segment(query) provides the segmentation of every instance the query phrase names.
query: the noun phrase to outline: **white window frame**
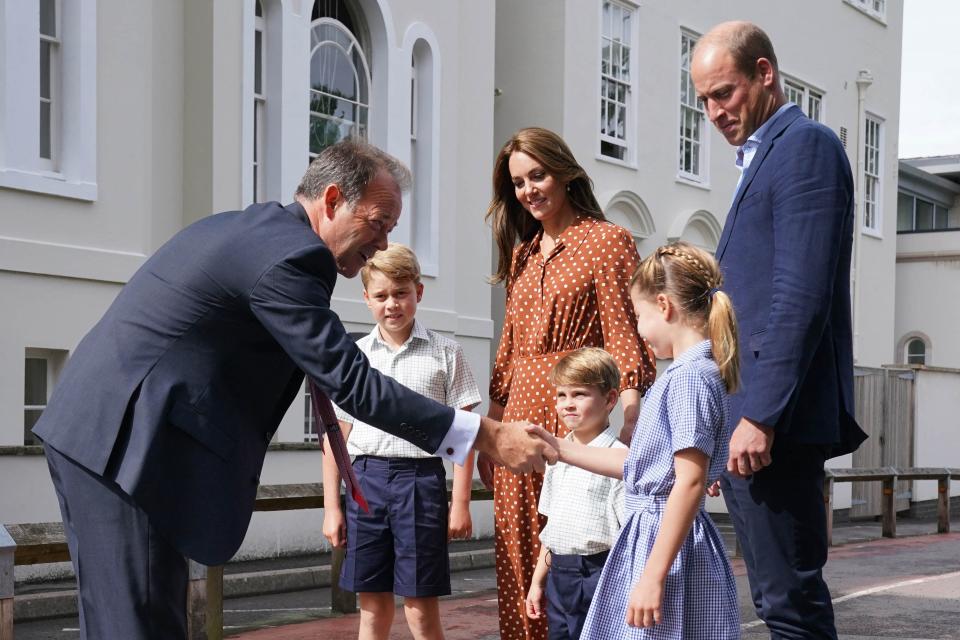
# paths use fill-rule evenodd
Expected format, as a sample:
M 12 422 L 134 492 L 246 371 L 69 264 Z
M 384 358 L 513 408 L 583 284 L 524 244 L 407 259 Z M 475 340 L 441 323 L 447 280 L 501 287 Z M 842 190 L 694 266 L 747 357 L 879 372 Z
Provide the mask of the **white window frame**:
M 40 443 L 28 442 L 28 438 L 33 438 L 27 434 L 26 411 L 43 411 L 46 407 L 53 389 L 69 353 L 64 350 L 32 348 L 26 347 L 24 354 L 24 368 L 27 360 L 39 360 L 44 362 L 46 366 L 45 377 L 44 404 L 28 404 L 24 397 L 24 445 Z M 24 376 L 24 396 L 26 396 L 27 380 Z
M 0 187 L 22 190 L 87 201 L 97 200 L 96 147 L 96 40 L 96 0 L 71 0 L 57 3 L 59 63 L 55 71 L 59 79 L 53 101 L 55 112 L 51 159 L 40 158 L 40 89 L 39 0 L 0 1 L 0 77 L 3 83 L 0 94 Z
M 60 58 L 62 49 L 61 32 L 62 11 L 60 0 L 49 0 L 52 4 L 54 15 L 52 34 L 43 34 L 41 25 L 38 30 L 39 46 L 48 45 L 49 54 L 47 74 L 49 83 L 48 96 L 44 98 L 42 82 L 39 91 L 39 109 L 43 112 L 43 105 L 49 105 L 49 116 L 47 136 L 49 143 L 48 155 L 43 154 L 44 127 L 41 117 L 38 132 L 38 151 L 39 163 L 42 168 L 52 172 L 57 172 L 60 147 L 60 123 L 62 115 L 61 65 Z M 41 56 L 39 67 L 40 79 L 43 75 L 43 60 Z M 45 0 L 39 0 L 41 7 Z
M 417 254 L 423 276 L 438 276 L 440 269 L 440 167 L 439 120 L 441 113 L 441 64 L 438 38 L 424 23 L 415 23 L 408 28 L 404 38 L 403 51 L 409 55 L 411 75 L 409 104 L 411 109 L 409 121 L 410 131 L 409 165 L 413 171 L 413 184 L 403 207 L 411 212 L 407 224 L 409 244 Z
M 265 90 L 267 62 L 266 58 L 267 48 L 266 22 L 265 18 L 266 10 L 263 0 L 254 0 L 255 6 L 260 8 L 261 15 L 254 15 L 254 59 L 252 84 L 253 88 L 252 155 L 251 166 L 252 172 L 251 181 L 253 202 L 260 202 L 265 200 L 264 179 L 263 173 L 264 169 L 265 138 L 264 131 L 266 124 L 265 114 L 266 104 L 266 94 Z M 258 69 L 256 62 L 258 52 L 260 65 Z M 256 89 L 259 81 L 259 91 Z M 259 44 L 256 40 L 259 35 Z
M 680 32 L 680 68 L 678 94 L 679 107 L 678 116 L 677 176 L 680 181 L 693 183 L 698 186 L 709 187 L 709 142 L 711 137 L 708 130 L 706 113 L 702 103 L 697 97 L 690 76 L 689 64 L 692 58 L 692 50 L 700 36 L 691 30 L 682 28 Z M 696 144 L 698 149 L 697 153 L 698 173 L 685 170 L 684 163 L 684 146 L 687 139 L 683 134 L 684 130 L 685 117 L 687 113 L 696 113 L 699 120 L 699 140 L 690 139 L 690 144 Z M 682 54 L 685 39 L 690 41 L 686 67 L 684 67 Z M 685 81 L 692 93 L 688 93 L 688 103 L 683 102 L 683 90 Z M 692 104 L 688 104 L 691 96 L 693 100 Z
M 885 25 L 886 23 L 886 0 L 844 0 L 845 3 L 853 7 L 863 13 L 877 20 Z
M 882 238 L 883 220 L 883 202 L 882 193 L 883 189 L 884 123 L 883 119 L 869 112 L 865 114 L 863 149 L 864 157 L 862 181 L 862 205 L 863 215 L 861 227 L 863 233 Z
M 637 116 L 636 96 L 637 78 L 636 63 L 638 23 L 637 4 L 624 0 L 605 0 L 599 4 L 599 54 L 597 62 L 597 96 L 596 127 L 597 136 L 596 159 L 635 168 L 636 168 L 636 153 L 635 132 Z M 629 33 L 625 35 L 621 43 L 629 51 L 628 81 L 623 80 L 603 71 L 603 52 L 604 44 L 608 39 L 604 10 L 607 5 L 630 14 Z M 603 133 L 604 117 L 608 100 L 604 95 L 605 81 L 617 83 L 625 88 L 625 99 L 621 106 L 624 111 L 624 139 Z M 603 143 L 611 144 L 620 147 L 624 150 L 623 158 L 603 154 Z
M 798 105 L 807 117 L 821 123 L 825 123 L 825 91 L 786 73 L 781 73 L 784 92 L 788 100 Z M 813 114 L 812 105 L 814 99 L 818 106 L 817 114 Z M 793 98 L 799 97 L 799 102 Z

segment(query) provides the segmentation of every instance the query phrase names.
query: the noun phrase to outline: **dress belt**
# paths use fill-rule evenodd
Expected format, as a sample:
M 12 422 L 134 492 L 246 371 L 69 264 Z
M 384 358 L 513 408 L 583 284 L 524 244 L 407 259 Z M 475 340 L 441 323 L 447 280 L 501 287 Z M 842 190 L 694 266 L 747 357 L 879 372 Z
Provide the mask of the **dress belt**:
M 625 503 L 626 511 L 630 513 L 644 511 L 651 513 L 661 513 L 665 508 L 669 494 L 647 495 L 636 494 L 628 491 L 625 494 Z M 705 496 L 701 498 L 700 507 L 701 511 L 705 506 Z

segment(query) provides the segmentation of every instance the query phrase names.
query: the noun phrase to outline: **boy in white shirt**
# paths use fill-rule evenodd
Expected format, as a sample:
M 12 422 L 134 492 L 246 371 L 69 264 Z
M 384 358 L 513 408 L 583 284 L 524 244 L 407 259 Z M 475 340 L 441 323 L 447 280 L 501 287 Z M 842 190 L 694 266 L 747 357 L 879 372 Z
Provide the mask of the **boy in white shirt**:
M 453 499 L 448 508 L 445 470 L 441 460 L 409 443 L 337 411 L 358 480 L 371 509 L 365 514 L 349 499 L 345 518 L 339 502 L 340 475 L 330 452 L 324 447 L 323 477 L 325 509 L 323 533 L 333 546 L 348 545 L 340 582 L 342 588 L 358 593 L 361 613 L 360 640 L 387 640 L 395 611 L 394 594 L 404 596 L 405 616 L 413 636 L 419 640 L 441 640 L 443 636 L 437 597 L 451 593 L 447 539 L 471 537 L 472 529 L 469 505 L 473 471 L 473 451 L 468 454 L 465 464 L 454 468 Z M 357 342 L 374 367 L 415 391 L 450 406 L 470 411 L 481 400 L 479 390 L 459 344 L 420 325 L 414 317 L 423 293 L 419 265 L 414 253 L 404 245 L 393 243 L 375 254 L 360 271 L 364 298 L 378 326 Z
M 579 637 L 608 553 L 615 540 L 624 519 L 623 480 L 602 476 L 559 462 L 546 470 L 538 510 L 549 519 L 540 533 L 541 550 L 526 600 L 527 615 L 532 618 L 547 617 L 550 640 L 575 640 Z M 556 387 L 556 408 L 561 419 L 570 432 L 567 438 L 591 447 L 625 448 L 609 424 L 609 414 L 618 402 L 620 374 L 614 359 L 604 350 L 597 348 L 581 348 L 563 357 L 550 372 L 550 380 Z

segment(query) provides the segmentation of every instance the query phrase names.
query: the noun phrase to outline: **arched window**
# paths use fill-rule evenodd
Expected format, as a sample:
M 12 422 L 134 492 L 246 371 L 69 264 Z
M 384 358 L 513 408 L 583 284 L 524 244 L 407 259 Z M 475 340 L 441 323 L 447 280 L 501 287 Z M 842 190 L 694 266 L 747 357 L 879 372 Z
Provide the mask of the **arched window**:
M 357 37 L 358 23 L 344 0 L 318 0 L 314 6 L 311 32 L 309 153 L 310 161 L 329 145 L 351 136 L 366 139 L 368 130 L 371 80 L 367 58 Z
M 920 338 L 915 337 L 909 340 L 906 347 L 906 363 L 911 364 L 926 365 L 927 349 L 926 343 Z
M 630 191 L 623 190 L 613 196 L 605 208 L 604 212 L 609 221 L 623 227 L 629 231 L 633 237 L 642 258 L 647 248 L 642 245 L 643 241 L 652 236 L 655 231 L 655 227 L 652 216 L 645 202 L 636 194 Z
M 435 131 L 434 56 L 430 44 L 421 38 L 416 40 L 412 48 L 411 63 L 411 74 L 410 165 L 414 178 L 409 208 L 412 213 L 411 241 L 426 275 L 438 275 L 438 195 L 436 191 L 436 172 L 438 168 L 435 161 L 436 146 Z
M 668 241 L 682 240 L 712 253 L 716 251 L 722 231 L 722 227 L 711 212 L 704 210 L 697 210 L 690 213 L 686 213 L 676 216 L 672 222 L 668 236 Z

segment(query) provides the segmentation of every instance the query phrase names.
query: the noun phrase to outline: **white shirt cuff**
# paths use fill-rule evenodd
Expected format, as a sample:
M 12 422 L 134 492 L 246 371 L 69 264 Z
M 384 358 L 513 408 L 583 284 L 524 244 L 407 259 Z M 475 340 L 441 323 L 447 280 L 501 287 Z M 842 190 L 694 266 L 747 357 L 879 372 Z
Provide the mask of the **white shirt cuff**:
M 457 409 L 453 421 L 447 433 L 434 454 L 462 466 L 476 439 L 481 423 L 481 418 L 479 414 Z

